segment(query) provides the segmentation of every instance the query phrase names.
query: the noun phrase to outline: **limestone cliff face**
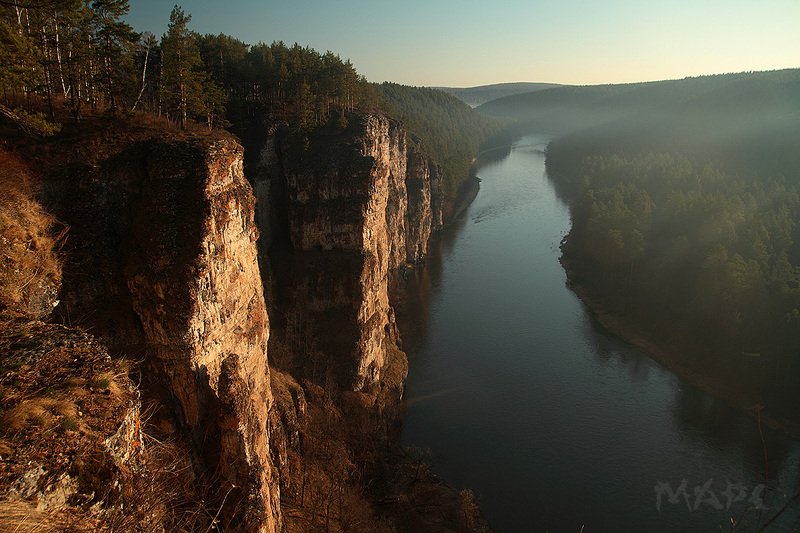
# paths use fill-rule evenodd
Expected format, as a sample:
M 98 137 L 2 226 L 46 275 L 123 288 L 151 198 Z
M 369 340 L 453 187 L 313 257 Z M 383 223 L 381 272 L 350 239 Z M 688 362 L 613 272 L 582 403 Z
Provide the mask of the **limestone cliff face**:
M 139 403 L 158 408 L 150 427 L 171 442 L 170 471 L 161 481 L 181 485 L 174 502 L 198 501 L 201 519 L 188 529 L 212 529 L 202 513 L 212 516 L 220 530 L 269 532 L 307 530 L 309 523 L 321 526 L 319 509 L 323 502 L 330 513 L 332 494 L 338 494 L 338 523 L 379 524 L 357 482 L 344 493 L 356 471 L 385 454 L 394 436 L 407 360 L 400 349 L 390 297 L 391 279 L 426 255 L 431 234 L 443 224 L 440 169 L 398 122 L 380 115 L 350 115 L 345 129 L 331 123 L 303 139 L 291 138 L 275 127 L 262 151 L 252 188 L 243 175 L 243 149 L 227 134 L 176 136 L 145 127 L 102 137 L 82 129 L 58 145 L 28 148 L 29 161 L 42 162 L 43 189 L 47 208 L 69 228 L 60 305 L 55 310 L 64 321 L 90 328 L 111 354 L 135 360 L 138 391 L 131 386 L 102 437 L 105 453 L 125 473 L 130 461 L 147 460 L 140 434 Z M 127 519 L 130 498 L 143 491 L 160 498 L 159 484 L 144 488 L 121 478 L 120 519 Z M 283 520 L 280 509 L 282 489 L 289 503 L 309 511 Z M 153 526 L 170 528 L 168 512 L 160 518 L 145 506 L 141 509 Z M 279 336 L 270 340 L 270 318 Z M 267 351 L 279 370 L 269 370 Z M 97 384 L 110 381 L 98 373 Z
M 222 507 L 219 517 L 230 530 L 273 532 L 281 528 L 279 491 L 269 454 L 268 416 L 272 401 L 267 356 L 269 325 L 257 257 L 254 199 L 250 185 L 243 176 L 242 148 L 230 137 L 170 139 L 158 134 L 137 142 L 121 143 L 92 155 L 81 154 L 81 165 L 60 173 L 50 182 L 57 216 L 71 226 L 71 239 L 62 298 L 67 317 L 80 315 L 83 322 L 105 338 L 114 350 L 142 359 L 142 379 L 147 395 L 166 404 L 180 433 L 193 442 L 195 470 L 217 485 Z
M 271 401 L 266 353 L 269 329 L 256 250 L 257 231 L 254 224 L 254 198 L 242 171 L 242 149 L 235 143 L 225 140 L 207 144 L 167 143 L 155 146 L 148 154 L 146 179 L 142 185 L 146 191 L 135 210 L 130 260 L 126 272 L 134 309 L 141 322 L 150 361 L 167 379 L 180 408 L 182 418 L 211 467 L 225 480 L 235 502 L 247 501 L 247 530 L 273 531 L 278 521 L 279 497 L 273 489 L 268 452 L 267 416 Z
M 437 164 L 430 159 L 424 151 L 418 139 L 413 139 L 408 143 L 407 160 L 406 187 L 408 200 L 407 221 L 407 251 L 406 260 L 410 263 L 415 263 L 423 259 L 427 252 L 428 242 L 432 232 L 442 228 L 442 205 L 441 172 Z
M 426 252 L 431 232 L 441 224 L 441 195 L 437 179 L 431 179 L 431 162 L 398 122 L 383 115 L 351 116 L 347 129 L 330 126 L 315 133 L 303 148 L 271 144 L 278 153 L 263 155 L 255 186 L 257 191 L 283 190 L 283 198 L 259 197 L 259 209 L 274 209 L 285 203 L 284 225 L 291 244 L 291 253 L 276 284 L 284 287 L 281 307 L 291 328 L 303 328 L 303 341 L 317 340 L 306 348 L 305 360 L 300 364 L 318 381 L 334 381 L 340 389 L 363 391 L 379 383 L 387 361 L 387 349 L 397 338 L 389 292 L 390 277 L 403 265 L 420 260 Z

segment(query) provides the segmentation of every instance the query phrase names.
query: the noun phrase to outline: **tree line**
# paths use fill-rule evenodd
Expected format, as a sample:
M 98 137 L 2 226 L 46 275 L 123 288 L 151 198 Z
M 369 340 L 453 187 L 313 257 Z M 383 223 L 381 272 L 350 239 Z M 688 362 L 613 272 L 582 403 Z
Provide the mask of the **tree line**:
M 146 113 L 165 118 L 182 128 L 198 122 L 209 128 L 228 127 L 239 133 L 252 126 L 260 127 L 261 117 L 271 116 L 305 139 L 310 131 L 333 120 L 343 129 L 351 112 L 382 111 L 402 120 L 411 132 L 421 138 L 432 156 L 443 166 L 445 190 L 452 193 L 467 176 L 480 142 L 498 130 L 498 122 L 481 116 L 454 97 L 437 90 L 396 85 L 371 83 L 358 73 L 352 63 L 329 51 L 322 54 L 310 48 L 278 42 L 249 44 L 225 34 L 199 34 L 191 29 L 191 15 L 176 5 L 171 12 L 167 31 L 159 38 L 149 32 L 137 33 L 124 19 L 129 10 L 128 0 L 0 0 L 0 113 L 31 134 L 51 135 L 64 120 L 81 121 L 86 115 Z
M 65 110 L 78 122 L 88 111 L 118 113 L 140 110 L 166 117 L 185 128 L 189 120 L 204 122 L 209 128 L 229 125 L 226 115 L 229 111 L 246 112 L 258 104 L 300 129 L 311 128 L 326 121 L 334 111 L 345 112 L 377 104 L 376 91 L 356 71 L 351 63 L 330 52 L 323 54 L 296 44 L 290 47 L 281 42 L 251 45 L 225 35 L 200 35 L 190 29 L 191 16 L 177 5 L 173 8 L 166 33 L 159 40 L 151 33 L 138 33 L 123 20 L 129 10 L 128 0 L 3 0 L 0 4 L 0 84 L 2 90 L 3 114 L 23 126 L 43 127 L 55 123 L 59 109 Z
M 584 282 L 609 304 L 629 317 L 648 322 L 650 328 L 716 352 L 756 357 L 772 357 L 774 361 L 800 361 L 800 177 L 796 147 L 800 139 L 800 127 L 780 120 L 761 127 L 730 128 L 738 113 L 722 113 L 718 119 L 706 111 L 703 124 L 693 113 L 673 114 L 669 120 L 622 121 L 607 127 L 575 133 L 552 142 L 547 151 L 548 171 L 570 203 L 573 227 L 564 251 Z

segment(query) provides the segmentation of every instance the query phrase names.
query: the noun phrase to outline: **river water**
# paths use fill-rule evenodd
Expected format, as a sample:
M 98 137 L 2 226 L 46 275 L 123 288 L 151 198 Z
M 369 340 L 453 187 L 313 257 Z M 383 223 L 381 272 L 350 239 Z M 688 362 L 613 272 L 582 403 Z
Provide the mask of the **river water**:
M 407 410 L 402 437 L 403 445 L 431 450 L 433 471 L 454 487 L 472 489 L 486 517 L 496 532 L 583 532 L 699 531 L 731 531 L 730 518 L 738 519 L 737 531 L 753 531 L 775 514 L 800 487 L 800 444 L 764 427 L 764 445 L 756 421 L 690 385 L 639 351 L 600 328 L 567 285 L 559 260 L 559 243 L 571 226 L 567 206 L 558 199 L 543 167 L 547 136 L 528 135 L 516 143 L 507 158 L 480 168 L 481 192 L 457 223 L 439 236 L 425 264 L 414 272 L 397 308 L 410 368 L 406 391 Z M 800 512 L 794 504 L 766 531 L 800 531 Z

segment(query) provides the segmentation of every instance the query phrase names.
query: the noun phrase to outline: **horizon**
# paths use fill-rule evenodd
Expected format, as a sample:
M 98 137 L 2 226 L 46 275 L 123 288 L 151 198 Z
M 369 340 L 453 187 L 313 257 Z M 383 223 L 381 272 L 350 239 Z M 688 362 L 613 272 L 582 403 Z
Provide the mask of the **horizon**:
M 796 70 L 800 70 L 800 66 L 796 67 L 789 67 L 764 70 L 753 70 L 722 72 L 715 72 L 684 76 L 683 77 L 619 82 L 607 82 L 580 84 L 573 84 L 539 80 L 533 81 L 520 80 L 508 81 L 494 82 L 481 85 L 465 86 L 453 86 L 441 85 L 433 86 L 429 85 L 419 86 L 417 87 L 456 89 L 473 89 L 496 86 L 522 84 L 544 84 L 568 87 L 596 87 L 608 85 L 629 85 L 675 81 L 707 77 L 746 74 L 769 73 Z
M 290 4 L 240 0 L 233 5 L 207 0 L 187 0 L 177 3 L 193 18 L 190 27 L 199 33 L 226 34 L 250 44 L 279 41 L 331 52 L 351 61 L 361 75 L 374 82 L 389 81 L 413 86 L 465 88 L 523 81 L 572 85 L 600 85 L 657 81 L 718 74 L 800 68 L 800 32 L 796 32 L 796 21 L 800 19 L 800 1 L 776 0 L 767 5 L 745 1 L 732 3 L 714 0 L 697 5 L 689 0 L 678 0 L 668 5 L 630 0 L 610 0 L 599 6 L 585 0 L 531 3 L 523 0 L 501 0 L 490 5 L 467 0 L 456 8 L 443 0 L 408 0 L 401 5 L 361 0 L 336 1 L 299 0 Z M 165 32 L 173 3 L 160 0 L 131 0 L 127 21 L 138 31 L 150 31 L 159 38 Z

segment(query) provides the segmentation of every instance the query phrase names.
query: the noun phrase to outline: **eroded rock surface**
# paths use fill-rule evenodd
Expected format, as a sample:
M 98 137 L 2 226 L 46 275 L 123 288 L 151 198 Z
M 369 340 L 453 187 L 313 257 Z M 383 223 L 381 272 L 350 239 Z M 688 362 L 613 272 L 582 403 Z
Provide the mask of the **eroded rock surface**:
M 320 383 L 332 383 L 341 390 L 365 391 L 380 384 L 389 346 L 398 340 L 389 295 L 390 280 L 401 268 L 424 258 L 431 233 L 441 226 L 441 189 L 437 166 L 424 153 L 417 140 L 410 139 L 400 123 L 381 115 L 352 116 L 346 129 L 331 125 L 313 134 L 304 146 L 269 139 L 255 177 L 255 191 L 270 191 L 270 196 L 259 195 L 259 210 L 272 210 L 274 215 L 284 206 L 283 222 L 271 222 L 269 228 L 278 233 L 283 226 L 290 242 L 290 252 L 273 261 L 278 264 L 273 282 L 282 298 L 278 306 L 286 318 L 287 336 L 301 342 L 299 358 L 287 366 Z M 266 246 L 281 240 L 274 235 L 267 235 Z M 274 220 L 268 215 L 259 215 L 259 220 Z
M 162 402 L 180 434 L 188 436 L 193 445 L 193 459 L 199 476 L 216 481 L 222 510 L 218 517 L 228 527 L 248 531 L 272 531 L 280 529 L 279 491 L 269 456 L 268 415 L 271 403 L 267 352 L 269 325 L 257 255 L 254 197 L 242 170 L 242 147 L 224 133 L 209 137 L 177 137 L 151 131 L 135 139 L 109 141 L 98 148 L 96 138 L 79 139 L 73 148 L 74 162 L 52 171 L 45 180 L 56 216 L 71 226 L 61 310 L 64 320 L 78 320 L 94 329 L 114 350 L 140 359 L 141 378 L 147 397 Z

